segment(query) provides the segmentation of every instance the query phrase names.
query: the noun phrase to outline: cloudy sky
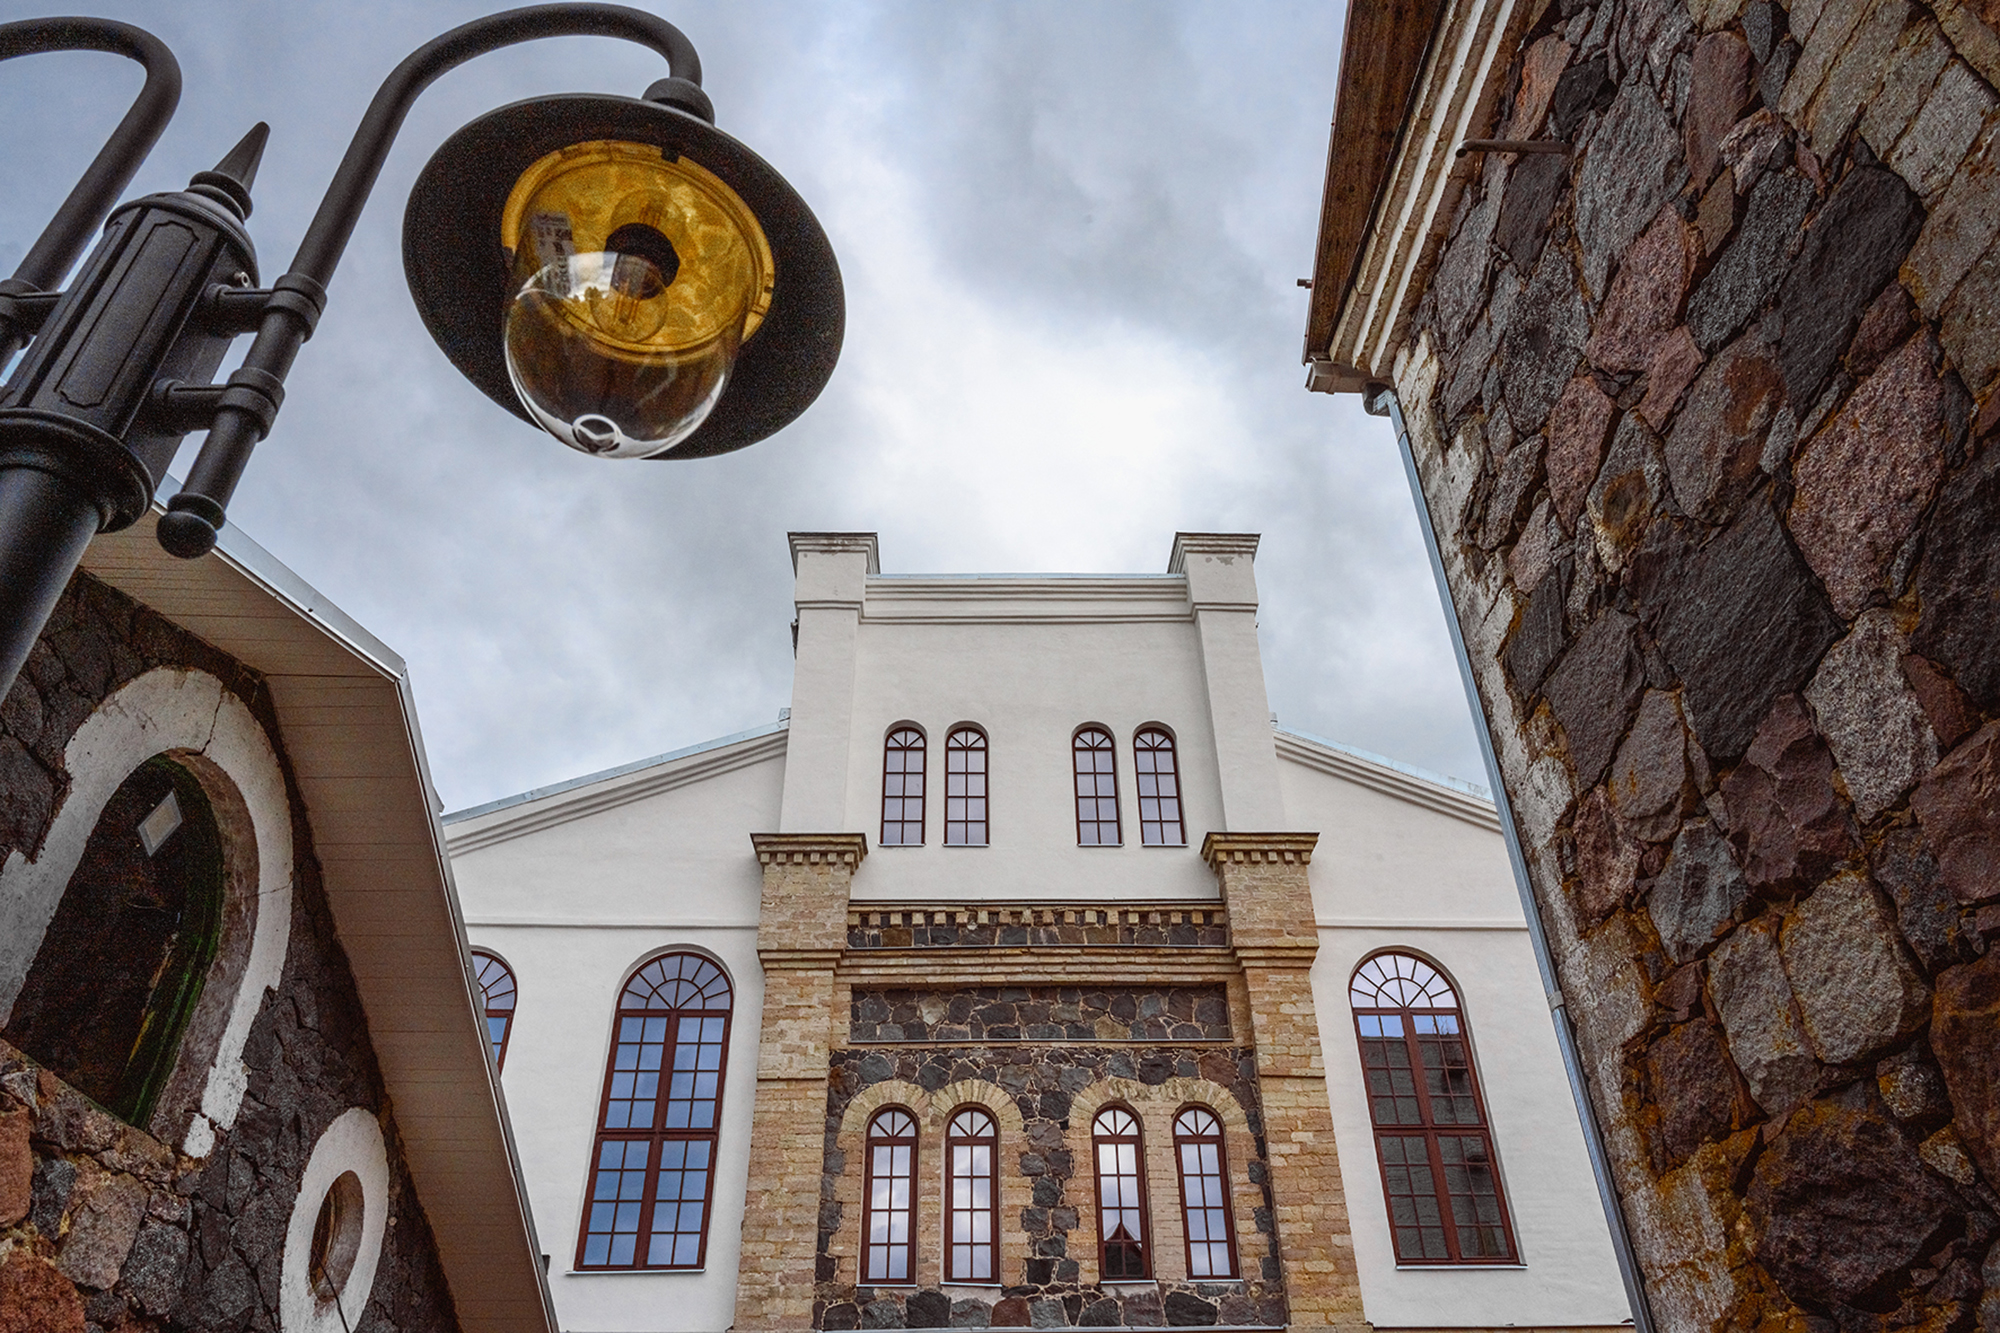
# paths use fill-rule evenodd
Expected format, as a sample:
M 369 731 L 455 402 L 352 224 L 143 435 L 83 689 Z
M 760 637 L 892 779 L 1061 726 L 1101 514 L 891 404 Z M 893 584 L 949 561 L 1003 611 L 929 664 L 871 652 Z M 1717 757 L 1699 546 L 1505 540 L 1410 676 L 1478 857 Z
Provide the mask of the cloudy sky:
M 408 659 L 440 795 L 451 809 L 769 722 L 790 699 L 788 530 L 877 530 L 886 571 L 1161 571 L 1175 530 L 1261 531 L 1262 640 L 1273 706 L 1285 724 L 1478 782 L 1484 779 L 1391 434 L 1355 400 L 1303 392 L 1299 345 L 1341 31 L 1336 3 L 719 3 L 679 0 L 666 13 L 698 44 L 720 124 L 776 165 L 815 208 L 841 261 L 849 306 L 845 353 L 816 407 L 778 437 L 721 460 L 603 463 L 567 451 L 485 400 L 436 351 L 406 294 L 399 253 L 403 199 L 429 153 L 467 119 L 520 97 L 578 89 L 638 92 L 665 71 L 650 52 L 598 38 L 542 42 L 485 57 L 446 76 L 417 103 L 337 275 L 326 320 L 291 374 L 284 410 L 231 506 L 234 521 Z M 147 26 L 174 47 L 187 80 L 179 113 L 133 190 L 178 189 L 260 118 L 273 127 L 251 222 L 267 281 L 283 270 L 374 87 L 403 55 L 491 1 L 94 0 L 83 9 Z M 138 66 L 111 56 L 66 53 L 7 63 L 0 75 L 7 189 L 0 192 L 0 273 L 10 270 L 138 87 Z M 67 10 L 0 0 L 0 18 Z

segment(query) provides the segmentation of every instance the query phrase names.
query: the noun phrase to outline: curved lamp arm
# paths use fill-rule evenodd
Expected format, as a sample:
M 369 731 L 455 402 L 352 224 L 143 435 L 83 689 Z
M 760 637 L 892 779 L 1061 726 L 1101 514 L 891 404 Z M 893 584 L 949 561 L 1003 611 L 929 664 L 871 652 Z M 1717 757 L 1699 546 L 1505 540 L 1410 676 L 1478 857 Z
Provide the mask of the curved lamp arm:
M 325 291 L 411 104 L 440 75 L 477 56 L 521 42 L 556 36 L 608 36 L 647 46 L 667 59 L 671 79 L 684 84 L 699 102 L 700 60 L 692 43 L 677 27 L 652 14 L 618 4 L 560 3 L 528 6 L 478 19 L 444 33 L 403 60 L 379 87 L 286 274 L 278 280 L 248 356 L 228 382 L 268 400 L 268 412 L 225 406 L 219 413 L 179 495 L 173 498 L 159 528 L 161 543 L 177 556 L 198 556 L 213 546 L 226 506 L 254 447 L 262 440 L 283 393 L 283 381 L 324 306 Z
M 164 131 L 178 105 L 181 89 L 181 71 L 169 47 L 150 33 L 131 24 L 89 17 L 53 17 L 0 24 L 0 59 L 69 50 L 87 50 L 123 55 L 143 65 L 145 80 L 134 102 L 10 278 L 0 284 L 0 298 L 51 290 L 68 273 Z M 10 313 L 0 308 L 0 363 L 13 353 L 24 339 Z

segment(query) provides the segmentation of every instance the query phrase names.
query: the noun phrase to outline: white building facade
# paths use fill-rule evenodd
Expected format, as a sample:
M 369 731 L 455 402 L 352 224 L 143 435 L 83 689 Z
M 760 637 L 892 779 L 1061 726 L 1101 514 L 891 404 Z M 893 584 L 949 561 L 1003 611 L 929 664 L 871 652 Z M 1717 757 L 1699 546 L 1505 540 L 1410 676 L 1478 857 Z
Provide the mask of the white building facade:
M 882 576 L 872 534 L 793 534 L 797 616 L 794 704 L 779 724 L 446 817 L 453 871 L 481 966 L 512 1121 L 561 1324 L 572 1333 L 741 1328 L 1154 1326 L 1605 1329 L 1627 1313 L 1491 804 L 1480 791 L 1274 726 L 1256 639 L 1255 537 L 1182 533 L 1161 576 Z

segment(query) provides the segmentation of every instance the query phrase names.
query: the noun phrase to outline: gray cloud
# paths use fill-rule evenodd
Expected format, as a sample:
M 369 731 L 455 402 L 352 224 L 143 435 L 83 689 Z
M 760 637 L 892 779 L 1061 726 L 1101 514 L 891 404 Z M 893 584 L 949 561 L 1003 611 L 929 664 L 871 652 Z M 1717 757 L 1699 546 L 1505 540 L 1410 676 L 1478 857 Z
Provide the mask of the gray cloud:
M 947 5 L 911 2 L 840 6 L 690 3 L 665 11 L 699 43 L 720 123 L 786 172 L 819 213 L 841 258 L 851 309 L 842 368 L 815 409 L 778 437 L 741 454 L 694 464 L 594 464 L 538 436 L 459 379 L 428 339 L 403 287 L 401 201 L 430 151 L 460 124 L 503 102 L 552 90 L 640 89 L 660 72 L 653 56 L 612 42 L 567 39 L 502 52 L 449 74 L 417 104 L 337 277 L 326 323 L 301 356 L 276 433 L 259 452 L 231 513 L 239 524 L 409 659 L 442 796 L 458 806 L 768 721 L 789 699 L 789 528 L 875 528 L 891 570 L 1157 570 L 1175 528 L 1260 530 L 1263 638 L 1274 706 L 1288 724 L 1477 780 L 1482 775 L 1392 439 L 1355 401 L 1304 394 L 1297 360 L 1325 140 L 1338 57 L 1338 16 L 1327 6 L 1102 3 Z M 252 222 L 267 278 L 282 271 L 376 83 L 406 52 L 484 5 L 183 1 L 92 6 L 154 29 L 176 49 L 188 79 L 181 112 L 136 188 L 178 188 L 260 117 L 274 127 Z M 9 269 L 138 86 L 137 68 L 105 56 L 69 54 L 0 66 L 11 188 L 0 197 L 0 266 Z

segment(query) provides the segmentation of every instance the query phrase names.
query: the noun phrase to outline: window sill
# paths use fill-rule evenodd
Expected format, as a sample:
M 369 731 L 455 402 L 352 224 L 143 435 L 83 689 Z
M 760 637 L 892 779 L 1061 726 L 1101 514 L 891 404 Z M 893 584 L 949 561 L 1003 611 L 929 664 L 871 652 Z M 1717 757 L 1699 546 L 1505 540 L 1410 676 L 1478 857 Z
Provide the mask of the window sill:
M 970 1295 L 1002 1289 L 1006 1284 L 999 1282 L 984 1283 L 980 1282 L 960 1282 L 954 1281 L 942 1283 L 939 1288 L 946 1296 L 961 1292 Z
M 632 1276 L 695 1275 L 705 1273 L 705 1267 L 692 1268 L 678 1267 L 653 1267 L 649 1268 L 597 1269 L 575 1269 L 565 1270 L 562 1275 L 566 1277 L 595 1277 L 606 1276 L 625 1277 Z
M 1508 1271 L 1525 1271 L 1528 1266 L 1523 1263 L 1451 1263 L 1419 1264 L 1397 1263 L 1394 1269 L 1401 1272 L 1455 1272 Z
M 1106 1291 L 1135 1294 L 1150 1291 L 1157 1291 L 1159 1287 L 1159 1280 L 1156 1278 L 1139 1280 L 1120 1280 L 1100 1281 L 1097 1285 Z

